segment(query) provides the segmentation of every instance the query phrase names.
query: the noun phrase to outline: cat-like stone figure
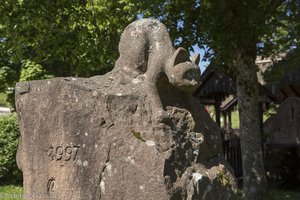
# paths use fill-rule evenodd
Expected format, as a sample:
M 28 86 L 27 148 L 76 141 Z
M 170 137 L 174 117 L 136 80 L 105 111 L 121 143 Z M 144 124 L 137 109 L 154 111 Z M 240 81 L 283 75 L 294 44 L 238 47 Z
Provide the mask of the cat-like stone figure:
M 154 19 L 142 19 L 134 22 L 127 26 L 121 36 L 119 47 L 120 56 L 116 62 L 115 66 L 115 70 L 119 70 L 133 78 L 144 73 L 146 80 L 146 86 L 152 112 L 152 116 L 159 122 L 167 116 L 163 108 L 158 92 L 158 83 L 162 75 L 165 74 L 172 85 L 181 90 L 188 92 L 193 92 L 198 87 L 200 76 L 200 71 L 198 64 L 200 59 L 198 53 L 191 61 L 187 52 L 184 48 L 179 48 L 175 50 L 170 39 L 167 29 L 162 23 Z

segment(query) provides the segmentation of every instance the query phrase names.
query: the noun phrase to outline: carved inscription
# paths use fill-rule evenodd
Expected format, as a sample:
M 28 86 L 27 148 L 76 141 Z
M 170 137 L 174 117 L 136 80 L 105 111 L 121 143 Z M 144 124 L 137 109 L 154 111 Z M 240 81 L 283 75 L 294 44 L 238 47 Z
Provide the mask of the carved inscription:
M 55 180 L 56 179 L 52 178 L 48 180 L 47 187 L 47 192 L 48 194 L 52 192 L 54 192 L 55 188 Z
M 68 146 L 50 146 L 50 147 L 47 151 L 47 155 L 50 159 L 52 161 L 75 161 L 77 157 L 80 146 L 74 146 L 76 145 L 71 146 L 67 145 Z

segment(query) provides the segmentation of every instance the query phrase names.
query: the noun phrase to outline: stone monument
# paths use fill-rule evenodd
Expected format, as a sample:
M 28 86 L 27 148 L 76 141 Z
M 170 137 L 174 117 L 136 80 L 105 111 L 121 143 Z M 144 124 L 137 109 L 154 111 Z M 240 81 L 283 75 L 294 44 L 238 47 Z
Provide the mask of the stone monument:
M 16 88 L 16 103 L 21 134 L 17 157 L 18 166 L 23 171 L 25 196 L 32 199 L 39 197 L 46 200 L 54 199 L 67 200 L 73 199 L 88 200 L 101 199 L 109 200 L 116 199 L 137 200 L 226 199 L 235 199 L 236 181 L 231 169 L 222 157 L 220 130 L 210 117 L 198 100 L 192 97 L 192 92 L 197 88 L 200 77 L 200 71 L 198 67 L 199 55 L 190 60 L 188 53 L 182 48 L 174 49 L 165 26 L 155 19 L 141 19 L 129 25 L 123 32 L 119 46 L 120 56 L 111 72 L 104 75 L 87 78 L 57 78 L 46 80 L 17 83 Z

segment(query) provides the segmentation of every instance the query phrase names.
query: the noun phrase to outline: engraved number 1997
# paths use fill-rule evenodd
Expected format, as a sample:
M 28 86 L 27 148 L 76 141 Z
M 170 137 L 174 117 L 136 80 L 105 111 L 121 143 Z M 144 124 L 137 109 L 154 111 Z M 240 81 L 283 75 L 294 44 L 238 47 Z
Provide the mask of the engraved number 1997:
M 78 146 L 68 146 L 64 147 L 62 146 L 58 146 L 54 148 L 55 147 L 51 146 L 50 147 L 47 154 L 51 159 L 51 161 L 55 160 L 56 161 L 62 160 L 67 161 L 71 160 L 75 161 L 79 150 L 81 148 Z

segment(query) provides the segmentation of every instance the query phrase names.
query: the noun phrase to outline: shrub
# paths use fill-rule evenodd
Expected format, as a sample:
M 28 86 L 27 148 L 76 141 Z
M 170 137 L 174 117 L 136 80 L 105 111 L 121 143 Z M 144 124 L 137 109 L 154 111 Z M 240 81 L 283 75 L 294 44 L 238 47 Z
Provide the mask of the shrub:
M 19 133 L 19 129 L 16 114 L 14 113 L 12 114 L 11 114 L 0 116 L 0 183 L 20 183 L 22 179 L 21 171 L 18 168 L 16 162 L 16 155 L 18 143 Z
M 25 60 L 22 65 L 20 77 L 19 81 L 21 82 L 25 81 L 29 81 L 43 79 L 51 78 L 54 76 L 49 75 L 43 67 L 43 66 L 33 61 L 29 60 Z

